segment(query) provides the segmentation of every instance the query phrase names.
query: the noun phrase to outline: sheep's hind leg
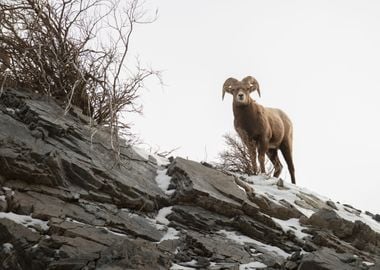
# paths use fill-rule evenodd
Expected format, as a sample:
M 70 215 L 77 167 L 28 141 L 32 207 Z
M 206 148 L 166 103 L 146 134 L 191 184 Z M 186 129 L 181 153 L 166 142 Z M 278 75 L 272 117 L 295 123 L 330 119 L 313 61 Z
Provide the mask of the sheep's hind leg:
M 295 170 L 292 157 L 292 151 L 291 147 L 289 143 L 282 145 L 280 148 L 285 160 L 287 164 L 288 169 L 290 174 L 292 183 L 295 184 L 296 184 L 295 174 Z
M 276 149 L 269 149 L 267 153 L 268 158 L 269 158 L 272 163 L 274 167 L 274 174 L 273 176 L 277 178 L 280 174 L 282 170 L 283 167 L 279 159 L 278 154 L 278 150 Z

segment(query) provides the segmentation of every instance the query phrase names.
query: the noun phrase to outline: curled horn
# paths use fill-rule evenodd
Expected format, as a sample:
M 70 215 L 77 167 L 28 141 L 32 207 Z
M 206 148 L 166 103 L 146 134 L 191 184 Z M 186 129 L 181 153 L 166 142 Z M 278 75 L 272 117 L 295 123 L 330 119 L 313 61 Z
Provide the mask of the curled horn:
M 257 81 L 254 77 L 250 76 L 248 76 L 241 81 L 247 84 L 249 84 L 250 88 L 250 92 L 254 92 L 253 91 L 257 90 L 259 97 L 261 97 L 260 89 L 259 85 Z
M 228 78 L 223 85 L 222 99 L 223 101 L 226 92 L 231 94 L 231 92 L 232 86 L 238 82 L 238 80 L 234 78 Z

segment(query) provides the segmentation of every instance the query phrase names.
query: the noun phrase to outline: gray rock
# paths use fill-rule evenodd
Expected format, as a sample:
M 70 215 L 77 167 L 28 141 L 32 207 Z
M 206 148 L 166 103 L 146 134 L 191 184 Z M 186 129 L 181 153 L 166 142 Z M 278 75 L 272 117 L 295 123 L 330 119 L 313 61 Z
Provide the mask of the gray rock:
M 365 214 L 373 218 L 375 215 L 368 211 L 365 211 Z
M 26 183 L 54 186 L 76 186 L 92 192 L 94 199 L 102 198 L 109 202 L 109 198 L 122 207 L 126 207 L 154 211 L 155 205 L 152 198 L 164 195 L 155 183 L 156 167 L 148 161 L 140 159 L 130 148 L 123 146 L 120 150 L 123 157 L 121 166 L 115 166 L 114 152 L 110 149 L 110 141 L 105 133 L 99 129 L 95 134 L 93 128 L 77 120 L 74 116 L 69 114 L 65 115 L 64 110 L 54 103 L 31 98 L 29 94 L 12 91 L 6 91 L 2 96 L 2 102 L 9 106 L 16 106 L 20 112 L 13 116 L 3 114 L 0 118 L 0 125 L 2 129 L 0 133 L 0 169 L 5 180 L 22 179 L 28 175 Z M 30 129 L 35 130 L 39 128 L 46 130 L 43 140 L 32 137 Z M 104 194 L 99 193 L 99 189 L 101 189 Z M 140 196 L 144 194 L 148 196 Z
M 168 172 L 176 186 L 176 191 L 175 200 L 188 203 L 188 202 L 192 202 L 204 208 L 226 215 L 233 216 L 240 212 L 250 214 L 258 212 L 259 207 L 254 203 L 249 200 L 245 192 L 240 189 L 235 183 L 234 177 L 230 176 L 211 168 L 202 165 L 196 162 L 183 159 L 177 157 L 169 167 Z
M 373 216 L 374 217 L 372 218 L 378 222 L 380 222 L 380 215 L 378 214 L 377 214 Z
M 280 178 L 277 182 L 276 185 L 281 188 L 284 188 L 284 180 Z
M 304 215 L 294 207 L 293 206 L 289 207 L 289 203 L 285 201 L 281 201 L 280 203 L 270 200 L 264 196 L 258 195 L 257 195 L 251 200 L 254 202 L 259 206 L 261 211 L 266 214 L 270 216 L 284 220 L 291 218 L 299 218 Z
M 267 264 L 267 269 L 374 269 L 380 265 L 379 235 L 363 223 L 345 221 L 336 215 L 334 204 L 305 193 L 299 195 L 297 204 L 317 212 L 308 219 L 294 205 L 285 200 L 276 201 L 272 198 L 255 194 L 255 187 L 240 178 L 219 171 L 208 164 L 202 164 L 180 158 L 171 158 L 168 173 L 172 176 L 170 188 L 176 190 L 170 198 L 159 188 L 155 180 L 158 168 L 157 162 L 152 156 L 146 159 L 134 152 L 132 148 L 122 144 L 117 163 L 115 157 L 116 153 L 111 149 L 109 135 L 103 128 L 90 126 L 87 118 L 74 108 L 67 113 L 53 101 L 28 92 L 6 89 L 0 97 L 0 211 L 10 211 L 48 222 L 49 229 L 24 226 L 6 218 L 0 218 L 0 269 L 34 270 L 51 269 L 169 269 L 173 263 L 197 269 L 238 269 L 241 264 L 257 261 Z M 285 232 L 272 218 L 283 219 L 298 218 L 310 237 L 300 241 L 293 233 Z M 346 211 L 359 215 L 360 211 L 345 205 Z M 279 181 L 277 187 L 283 192 L 288 192 Z M 375 266 L 365 266 L 364 261 L 373 262 Z
M 334 209 L 334 210 L 338 210 L 334 202 L 330 200 L 328 201 L 326 201 L 326 205 Z
M 31 263 L 31 256 L 24 256 L 27 254 L 26 250 L 30 248 L 37 243 L 42 238 L 40 234 L 29 229 L 24 226 L 17 223 L 11 220 L 3 218 L 0 218 L 0 269 L 8 269 L 13 270 L 30 269 Z M 46 267 L 46 257 L 39 264 Z M 5 244 L 13 248 L 4 248 L 4 243 Z M 37 268 L 38 269 L 42 269 L 45 267 Z
M 293 270 L 297 269 L 298 265 L 298 264 L 292 261 L 288 261 L 287 263 L 286 261 L 285 268 L 285 269 L 289 270 Z
M 344 262 L 347 256 L 351 255 L 337 253 L 333 250 L 328 248 L 323 248 L 319 250 L 304 256 L 299 266 L 298 270 L 334 270 L 341 269 L 350 270 L 354 270 L 361 269 L 357 267 L 359 266 L 349 264 Z
M 366 224 L 360 221 L 351 222 L 341 218 L 337 215 L 335 211 L 327 209 L 322 209 L 311 216 L 306 222 L 306 224 L 311 225 L 318 228 L 327 230 L 331 230 L 336 237 L 350 243 L 356 248 L 367 251 L 374 252 L 380 252 L 380 234 L 375 232 Z
M 303 192 L 300 192 L 300 193 L 296 195 L 299 197 L 301 201 L 298 201 L 298 203 L 301 207 L 302 206 L 307 209 L 318 210 L 325 208 L 325 202 L 324 202 L 312 194 L 307 194 Z
M 320 228 L 322 228 L 332 230 L 335 235 L 343 238 L 349 236 L 347 235 L 351 235 L 353 230 L 354 224 L 339 217 L 334 210 L 326 209 L 321 209 L 310 217 L 307 223 L 310 225 Z
M 133 240 L 126 239 L 124 242 L 109 248 L 101 253 L 100 258 L 96 263 L 96 269 L 99 270 L 129 269 L 154 270 L 162 270 L 169 269 L 171 265 L 169 256 L 157 248 L 156 244 L 142 240 Z

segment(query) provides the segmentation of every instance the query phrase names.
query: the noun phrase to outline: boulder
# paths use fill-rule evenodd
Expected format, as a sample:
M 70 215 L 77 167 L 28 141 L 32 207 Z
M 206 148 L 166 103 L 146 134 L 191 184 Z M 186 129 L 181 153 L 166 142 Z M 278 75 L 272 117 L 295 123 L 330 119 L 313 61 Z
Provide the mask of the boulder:
M 309 254 L 303 256 L 302 260 L 297 270 L 335 270 L 340 269 L 351 270 L 366 269 L 366 267 L 362 260 L 350 254 L 341 253 L 337 253 L 333 250 L 328 248 L 323 248 L 319 250 Z

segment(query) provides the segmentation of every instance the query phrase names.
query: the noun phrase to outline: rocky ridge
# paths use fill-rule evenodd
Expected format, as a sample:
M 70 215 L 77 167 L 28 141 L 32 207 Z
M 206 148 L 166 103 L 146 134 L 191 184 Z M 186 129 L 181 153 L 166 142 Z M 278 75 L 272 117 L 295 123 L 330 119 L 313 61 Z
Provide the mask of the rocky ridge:
M 241 176 L 219 171 L 206 164 L 202 164 L 178 157 L 168 160 L 126 146 L 121 147 L 119 156 L 112 151 L 109 137 L 106 132 L 91 127 L 89 120 L 74 108 L 67 113 L 53 101 L 31 93 L 7 89 L 0 95 L 0 269 L 290 269 L 308 270 L 319 269 L 380 269 L 380 225 L 377 215 L 362 212 L 350 206 L 340 204 L 301 188 L 273 178 Z

